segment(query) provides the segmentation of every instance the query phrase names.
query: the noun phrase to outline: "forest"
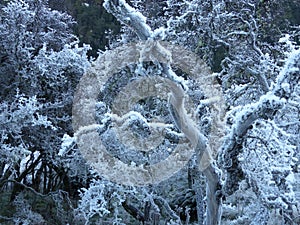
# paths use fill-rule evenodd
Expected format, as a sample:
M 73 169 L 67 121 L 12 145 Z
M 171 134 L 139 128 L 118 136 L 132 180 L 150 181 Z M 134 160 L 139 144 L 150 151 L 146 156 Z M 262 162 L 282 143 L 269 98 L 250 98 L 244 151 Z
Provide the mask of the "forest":
M 7 225 L 232 225 L 296 225 L 300 223 L 300 2 L 295 0 L 67 0 L 0 0 L 0 224 Z

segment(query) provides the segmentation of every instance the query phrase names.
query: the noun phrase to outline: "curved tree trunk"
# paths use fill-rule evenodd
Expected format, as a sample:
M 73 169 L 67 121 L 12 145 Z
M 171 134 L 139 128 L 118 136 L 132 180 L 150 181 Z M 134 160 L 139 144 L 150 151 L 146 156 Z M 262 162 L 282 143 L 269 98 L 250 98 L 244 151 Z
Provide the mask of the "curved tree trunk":
M 207 214 L 206 225 L 215 225 L 219 224 L 221 216 L 221 187 L 218 174 L 215 167 L 211 163 L 211 157 L 209 149 L 207 149 L 207 144 L 206 139 L 203 134 L 200 133 L 195 124 L 189 117 L 184 107 L 184 99 L 185 95 L 184 91 L 180 85 L 176 85 L 176 82 L 170 82 L 171 90 L 172 91 L 169 103 L 174 110 L 172 110 L 171 114 L 175 123 L 178 127 L 186 136 L 195 148 L 198 159 L 205 158 L 205 160 L 199 160 L 200 164 L 199 166 L 203 173 L 207 179 Z M 104 6 L 108 12 L 112 13 L 118 20 L 131 28 L 137 34 L 140 39 L 145 41 L 150 39 L 153 33 L 141 14 L 137 14 L 135 10 L 124 1 L 116 0 L 105 1 Z M 172 76 L 171 73 L 175 73 L 170 69 L 170 65 L 162 64 L 163 73 L 172 80 Z

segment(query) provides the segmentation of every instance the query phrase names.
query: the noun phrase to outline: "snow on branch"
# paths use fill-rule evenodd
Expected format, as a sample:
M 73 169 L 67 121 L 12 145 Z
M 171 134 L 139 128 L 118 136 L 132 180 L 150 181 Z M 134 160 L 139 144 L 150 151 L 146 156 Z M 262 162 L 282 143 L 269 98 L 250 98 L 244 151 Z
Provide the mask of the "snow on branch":
M 177 77 L 170 67 L 169 63 L 163 63 L 163 73 L 171 80 L 175 82 L 170 82 L 172 94 L 171 103 L 179 114 L 179 117 L 173 117 L 176 124 L 180 124 L 179 128 L 187 137 L 195 148 L 201 141 L 201 150 L 205 149 L 206 142 L 202 136 L 194 125 L 194 122 L 188 119 L 187 112 L 183 110 L 183 100 L 185 93 L 181 86 L 174 83 L 183 83 L 182 81 L 177 79 Z M 146 23 L 146 18 L 140 13 L 126 3 L 125 0 L 107 0 L 104 2 L 104 6 L 108 12 L 112 13 L 116 18 L 125 24 L 133 29 L 137 34 L 141 40 L 146 40 L 151 37 L 152 33 L 151 29 Z M 160 46 L 155 48 L 164 55 L 164 52 L 170 53 L 166 49 L 159 45 Z M 209 153 L 207 158 L 210 158 Z M 167 58 L 170 58 L 169 54 Z
M 220 184 L 219 175 L 215 166 L 211 164 L 212 159 L 210 151 L 208 147 L 206 138 L 204 136 L 197 128 L 196 124 L 189 117 L 184 109 L 184 98 L 186 94 L 182 84 L 182 81 L 178 80 L 176 75 L 171 69 L 169 60 L 161 65 L 163 69 L 162 73 L 171 80 L 171 93 L 169 101 L 172 107 L 171 114 L 175 123 L 182 133 L 184 133 L 191 143 L 196 149 L 197 156 L 200 162 L 200 168 L 208 179 L 207 198 L 207 225 L 218 224 L 220 220 L 221 214 L 220 205 L 221 207 L 221 194 L 219 194 L 221 189 Z M 104 5 L 107 11 L 111 13 L 120 21 L 134 30 L 134 31 L 142 41 L 148 41 L 155 36 L 157 36 L 146 23 L 146 18 L 140 13 L 126 3 L 125 0 L 105 0 Z M 159 49 L 160 53 L 168 52 L 163 49 Z
M 276 84 L 273 90 L 274 94 L 280 97 L 289 98 L 291 93 L 291 91 L 300 81 L 300 49 L 293 49 L 289 55 L 282 70 L 280 72 L 276 80 Z
M 277 77 L 276 82 L 271 90 L 261 97 L 259 101 L 253 104 L 250 104 L 237 109 L 237 113 L 230 132 L 225 139 L 221 156 L 221 163 L 227 171 L 227 175 L 225 189 L 226 194 L 230 194 L 234 192 L 238 186 L 238 183 L 243 175 L 242 169 L 239 165 L 237 157 L 242 152 L 242 144 L 244 137 L 248 130 L 257 119 L 272 119 L 277 111 L 284 107 L 291 94 L 290 93 L 294 86 L 298 84 L 300 79 L 299 72 L 300 50 L 293 50 L 289 55 L 282 70 Z
M 112 14 L 122 23 L 123 23 L 133 29 L 133 30 L 138 36 L 141 40 L 146 40 L 152 36 L 152 31 L 149 25 L 146 24 L 146 17 L 144 17 L 141 13 L 137 11 L 128 4 L 123 0 L 105 0 L 103 5 L 108 12 Z

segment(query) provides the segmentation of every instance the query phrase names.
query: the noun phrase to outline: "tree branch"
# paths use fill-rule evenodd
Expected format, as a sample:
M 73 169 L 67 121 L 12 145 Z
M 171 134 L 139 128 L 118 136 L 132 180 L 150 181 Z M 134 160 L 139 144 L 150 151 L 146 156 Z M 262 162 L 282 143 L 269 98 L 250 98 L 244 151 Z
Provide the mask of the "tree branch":
M 242 145 L 244 137 L 254 122 L 258 119 L 273 119 L 275 112 L 284 107 L 291 94 L 290 90 L 300 82 L 300 76 L 294 76 L 295 71 L 299 73 L 299 68 L 300 54 L 300 50 L 294 50 L 286 61 L 285 65 L 276 79 L 276 83 L 272 90 L 263 95 L 257 103 L 247 105 L 243 107 L 236 117 L 230 133 L 225 140 L 223 147 L 223 152 L 221 161 L 221 165 L 223 165 L 227 173 L 226 182 L 224 188 L 224 192 L 228 195 L 230 195 L 237 190 L 239 183 L 244 177 L 243 171 L 239 165 L 238 156 L 242 151 Z M 289 88 L 285 87 L 289 84 Z
M 122 204 L 123 208 L 131 215 L 137 220 L 139 221 L 143 221 L 145 220 L 144 213 L 142 212 L 134 206 L 128 202 L 126 201 L 125 200 Z
M 217 194 L 220 189 L 219 177 L 215 167 L 211 165 L 212 158 L 210 152 L 210 150 L 207 145 L 207 141 L 203 134 L 198 130 L 196 125 L 189 117 L 184 107 L 184 100 L 185 94 L 182 86 L 177 84 L 178 82 L 174 81 L 174 73 L 171 68 L 170 65 L 165 63 L 166 64 L 162 64 L 163 72 L 171 81 L 169 82 L 171 89 L 170 103 L 174 110 L 170 112 L 175 123 L 178 127 L 186 136 L 192 144 L 196 151 L 200 164 L 200 168 L 206 176 L 208 181 L 207 192 L 208 205 L 207 210 L 207 217 L 212 217 L 207 219 L 207 224 L 210 225 L 218 224 L 219 222 L 221 212 L 220 207 L 221 199 L 219 195 Z M 105 0 L 104 6 L 108 12 L 112 13 L 117 19 L 134 30 L 134 31 L 141 40 L 148 40 L 152 34 L 151 28 L 147 25 L 145 17 L 127 4 L 124 0 Z
M 104 4 L 103 5 L 106 10 L 110 13 L 114 15 L 121 23 L 123 23 L 129 27 L 137 34 L 140 39 L 144 41 L 148 39 L 152 36 L 152 32 L 150 27 L 146 23 L 146 19 L 142 14 L 138 12 L 133 8 L 124 1 L 126 0 L 105 0 Z

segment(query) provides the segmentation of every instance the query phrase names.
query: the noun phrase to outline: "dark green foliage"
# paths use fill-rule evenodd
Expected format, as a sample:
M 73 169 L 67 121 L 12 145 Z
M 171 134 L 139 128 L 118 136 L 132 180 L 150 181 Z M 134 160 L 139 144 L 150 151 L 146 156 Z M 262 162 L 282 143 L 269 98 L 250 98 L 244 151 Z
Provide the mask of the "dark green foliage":
M 108 14 L 102 5 L 104 0 L 86 0 L 88 1 L 80 0 L 49 0 L 49 6 L 54 9 L 66 11 L 75 19 L 77 23 L 74 27 L 74 31 L 79 38 L 82 43 L 91 44 L 92 49 L 89 53 L 90 56 L 96 57 L 99 50 L 103 50 L 108 47 L 109 41 L 107 35 L 110 31 L 114 34 L 118 33 L 120 29 L 120 25 L 118 21 L 110 14 Z

